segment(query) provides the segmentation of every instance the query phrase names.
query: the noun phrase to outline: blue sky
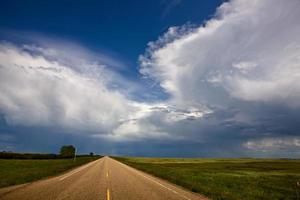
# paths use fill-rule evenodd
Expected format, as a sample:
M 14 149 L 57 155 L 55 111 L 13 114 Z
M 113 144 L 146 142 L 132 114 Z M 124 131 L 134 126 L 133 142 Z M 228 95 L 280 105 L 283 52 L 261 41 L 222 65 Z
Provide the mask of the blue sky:
M 6 29 L 14 31 L 28 31 L 33 32 L 51 37 L 57 37 L 78 42 L 87 47 L 95 51 L 104 51 L 112 54 L 120 58 L 127 64 L 130 69 L 128 72 L 133 76 L 138 76 L 137 71 L 137 59 L 140 54 L 143 53 L 149 41 L 156 40 L 158 36 L 166 32 L 169 27 L 174 26 L 180 26 L 188 22 L 195 24 L 200 24 L 214 14 L 216 7 L 220 5 L 222 1 L 218 0 L 195 1 L 191 0 L 184 1 L 178 0 L 166 0 L 144 1 L 135 0 L 131 1 L 75 1 L 61 1 L 57 2 L 49 1 L 33 1 L 4 1 L 1 3 L 0 24 L 2 29 Z
M 0 11 L 0 150 L 27 152 L 57 152 L 60 146 L 66 144 L 75 144 L 81 153 L 92 151 L 102 154 L 141 156 L 220 157 L 298 157 L 300 152 L 300 98 L 299 69 L 300 47 L 299 1 L 268 0 L 256 1 L 238 0 L 224 1 L 168 0 L 146 1 L 114 1 L 1 1 Z

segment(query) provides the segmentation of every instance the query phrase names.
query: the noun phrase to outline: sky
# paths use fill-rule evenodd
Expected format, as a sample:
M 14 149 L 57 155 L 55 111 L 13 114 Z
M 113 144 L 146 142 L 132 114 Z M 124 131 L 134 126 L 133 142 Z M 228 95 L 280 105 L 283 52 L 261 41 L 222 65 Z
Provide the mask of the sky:
M 76 146 L 79 153 L 93 152 L 105 155 L 135 156 L 186 157 L 273 157 L 298 158 L 300 154 L 300 86 L 300 0 L 231 0 L 227 1 L 215 0 L 187 0 L 117 1 L 113 0 L 95 1 L 30 1 L 3 0 L 0 4 L 0 151 L 57 153 L 62 145 L 72 144 Z

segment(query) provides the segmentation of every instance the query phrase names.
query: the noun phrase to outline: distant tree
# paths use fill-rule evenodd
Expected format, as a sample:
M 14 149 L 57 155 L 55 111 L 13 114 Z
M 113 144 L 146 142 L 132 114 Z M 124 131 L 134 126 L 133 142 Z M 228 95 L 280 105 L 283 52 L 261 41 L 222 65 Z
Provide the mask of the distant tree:
M 92 152 L 91 151 L 89 155 L 92 157 L 94 156 L 94 153 Z
M 67 146 L 62 146 L 60 150 L 60 155 L 63 157 L 70 158 L 75 156 L 75 147 L 73 145 L 69 145 Z

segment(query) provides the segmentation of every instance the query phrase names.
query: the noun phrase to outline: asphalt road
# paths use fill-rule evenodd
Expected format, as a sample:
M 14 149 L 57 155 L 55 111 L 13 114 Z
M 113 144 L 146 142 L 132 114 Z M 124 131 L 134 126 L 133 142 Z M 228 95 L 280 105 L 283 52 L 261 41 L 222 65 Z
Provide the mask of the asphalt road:
M 3 200 L 73 200 L 204 200 L 205 198 L 197 194 L 185 190 L 177 186 L 132 168 L 108 157 L 105 157 L 75 169 L 59 176 L 26 184 L 0 189 L 0 199 Z

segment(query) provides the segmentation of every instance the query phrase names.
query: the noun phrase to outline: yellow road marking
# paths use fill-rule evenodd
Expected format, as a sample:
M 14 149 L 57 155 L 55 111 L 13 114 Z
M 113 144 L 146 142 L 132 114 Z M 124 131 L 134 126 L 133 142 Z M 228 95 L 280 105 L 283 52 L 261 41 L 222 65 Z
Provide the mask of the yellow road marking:
M 110 200 L 110 191 L 108 187 L 107 188 L 107 200 Z M 109 172 L 108 170 L 106 174 L 107 182 L 108 184 L 109 181 Z
M 108 188 L 107 189 L 107 200 L 110 200 L 110 192 Z

